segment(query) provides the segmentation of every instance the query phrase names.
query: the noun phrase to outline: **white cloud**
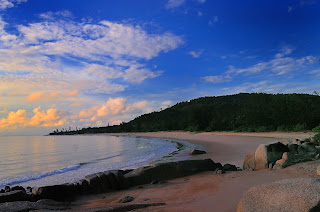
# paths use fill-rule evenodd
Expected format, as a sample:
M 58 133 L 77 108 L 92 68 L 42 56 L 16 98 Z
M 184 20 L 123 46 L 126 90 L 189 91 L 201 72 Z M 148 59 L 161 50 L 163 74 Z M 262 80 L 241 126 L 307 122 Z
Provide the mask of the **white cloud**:
M 19 4 L 23 2 L 27 2 L 27 0 L 0 0 L 0 10 L 5 10 L 5 9 L 14 7 L 16 3 Z
M 225 76 L 206 76 L 201 78 L 207 82 L 214 83 L 219 83 L 228 82 L 232 80 L 232 78 L 229 75 Z
M 280 51 L 280 52 L 275 55 L 276 58 L 280 58 L 290 54 L 295 50 L 295 48 L 290 46 L 285 46 L 281 48 Z
M 200 11 L 197 12 L 198 16 L 203 16 L 203 13 Z
M 189 54 L 190 55 L 195 58 L 198 58 L 202 55 L 203 51 L 204 50 L 201 50 L 197 51 L 192 51 L 188 52 Z
M 241 69 L 230 66 L 228 71 L 226 72 L 229 74 L 254 74 L 259 73 L 263 71 L 270 71 L 275 74 L 279 75 L 283 75 L 301 68 L 308 64 L 311 64 L 316 62 L 320 59 L 319 58 L 312 56 L 308 56 L 299 58 L 285 57 L 281 57 L 269 60 L 270 61 L 264 62 L 260 62 L 254 65 L 247 68 L 243 68 Z
M 51 12 L 51 11 L 44 13 L 42 13 L 38 16 L 44 19 L 52 19 L 64 17 L 65 18 L 72 18 L 73 16 L 73 15 L 70 11 L 66 10 L 61 10 L 63 11 Z
M 320 77 L 320 70 L 317 69 L 317 70 L 310 71 L 309 74 L 311 74 L 315 76 L 316 77 Z
M 0 69 L 6 73 L 0 76 L 1 80 L 0 91 L 4 93 L 23 90 L 27 93 L 35 92 L 41 90 L 48 92 L 57 92 L 61 93 L 76 89 L 81 90 L 85 93 L 114 93 L 125 90 L 131 83 L 140 83 L 147 79 L 159 76 L 163 72 L 147 68 L 144 62 L 161 54 L 177 48 L 184 42 L 182 38 L 169 32 L 161 34 L 151 34 L 144 30 L 140 26 L 106 21 L 102 21 L 95 24 L 91 22 L 75 22 L 71 20 L 55 17 L 41 22 L 18 26 L 19 35 L 11 34 L 4 30 L 6 23 L 0 18 L 0 43 L 3 47 L 0 51 Z M 42 14 L 43 17 L 56 16 L 61 16 L 65 18 L 71 16 L 67 10 L 59 12 Z M 78 64 L 74 67 L 63 63 L 60 58 L 72 60 Z
M 207 1 L 205 0 L 198 0 L 199 3 L 205 3 Z
M 168 0 L 167 5 L 166 3 L 166 8 L 168 9 L 177 8 L 175 7 L 179 7 L 186 1 L 184 0 Z

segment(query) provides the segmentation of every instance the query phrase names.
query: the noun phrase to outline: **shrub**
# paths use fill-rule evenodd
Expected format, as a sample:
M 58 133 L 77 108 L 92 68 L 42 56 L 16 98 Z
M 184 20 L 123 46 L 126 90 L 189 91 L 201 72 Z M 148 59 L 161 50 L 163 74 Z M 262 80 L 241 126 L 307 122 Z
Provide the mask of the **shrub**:
M 293 131 L 297 132 L 304 131 L 305 131 L 307 127 L 306 128 L 306 124 L 301 124 L 299 123 L 295 125 L 293 129 Z
M 314 137 L 318 143 L 319 141 L 320 143 L 320 126 L 317 127 L 312 129 L 313 132 L 316 133 Z
M 184 130 L 187 131 L 193 132 L 198 130 L 198 126 L 189 126 Z

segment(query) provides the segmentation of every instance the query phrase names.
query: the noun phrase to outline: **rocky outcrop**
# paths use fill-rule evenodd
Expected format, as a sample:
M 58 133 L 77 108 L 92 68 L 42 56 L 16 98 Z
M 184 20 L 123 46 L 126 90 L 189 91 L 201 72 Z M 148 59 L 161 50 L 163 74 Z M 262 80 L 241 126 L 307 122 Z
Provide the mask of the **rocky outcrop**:
M 151 183 L 154 179 L 161 180 L 167 180 L 194 174 L 199 172 L 208 171 L 213 171 L 217 168 L 222 168 L 221 164 L 216 164 L 210 159 L 203 160 L 189 160 L 173 162 L 154 164 L 156 165 L 144 167 L 136 169 L 124 175 L 130 183 L 130 186 L 133 186 Z
M 266 168 L 273 169 L 281 169 L 294 164 L 319 159 L 320 148 L 317 144 L 306 141 L 301 141 L 297 139 L 293 141 L 287 141 L 280 143 L 281 142 L 270 144 L 261 144 L 254 153 L 251 153 L 246 156 L 244 160 L 243 167 L 244 170 L 253 170 L 268 169 Z
M 0 193 L 0 203 L 9 202 L 18 201 L 22 201 L 29 200 L 29 196 L 23 191 L 19 190 L 14 190 L 16 191 L 11 191 L 3 193 Z
M 63 184 L 61 185 L 54 185 L 50 186 L 38 187 L 32 189 L 32 193 L 36 199 L 50 199 L 58 201 L 68 201 L 73 199 L 78 193 L 78 189 L 76 185 L 72 184 Z
M 257 186 L 247 191 L 242 198 L 239 203 L 237 208 L 237 212 L 258 212 L 256 211 L 265 212 L 283 211 L 298 212 L 313 212 L 320 211 L 320 197 L 319 193 L 320 189 L 320 180 L 312 178 L 297 178 L 293 179 L 288 179 L 274 182 L 270 184 Z
M 273 164 L 278 160 L 282 158 L 282 154 L 285 152 L 289 152 L 290 151 L 288 147 L 285 145 L 279 142 L 278 143 L 268 144 L 261 144 L 257 149 L 255 153 L 255 157 L 256 169 L 265 169 L 269 168 L 269 163 Z

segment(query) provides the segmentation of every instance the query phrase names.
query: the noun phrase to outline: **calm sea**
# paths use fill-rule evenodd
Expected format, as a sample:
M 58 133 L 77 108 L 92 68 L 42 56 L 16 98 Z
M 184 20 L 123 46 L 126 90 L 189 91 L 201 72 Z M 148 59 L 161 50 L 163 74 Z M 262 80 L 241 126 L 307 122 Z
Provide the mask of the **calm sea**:
M 88 136 L 6 136 L 0 137 L 0 189 L 6 185 L 40 186 L 67 183 L 74 182 L 89 174 L 102 171 L 142 166 L 165 160 L 176 160 L 188 151 L 196 146 L 183 141 L 175 141 L 160 139 L 148 138 L 120 137 L 101 135 L 90 135 Z

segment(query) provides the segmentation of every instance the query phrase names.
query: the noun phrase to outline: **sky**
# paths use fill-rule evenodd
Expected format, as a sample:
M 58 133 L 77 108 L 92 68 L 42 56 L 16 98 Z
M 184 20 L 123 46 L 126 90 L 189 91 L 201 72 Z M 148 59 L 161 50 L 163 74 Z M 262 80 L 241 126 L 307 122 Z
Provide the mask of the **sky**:
M 320 1 L 314 0 L 167 0 L 27 0 L 0 0 L 0 135 L 44 135 L 56 129 L 73 129 L 87 127 L 111 125 L 129 121 L 140 115 L 154 111 L 159 111 L 180 102 L 204 96 L 215 96 L 249 92 L 284 93 L 312 93 L 320 90 Z

